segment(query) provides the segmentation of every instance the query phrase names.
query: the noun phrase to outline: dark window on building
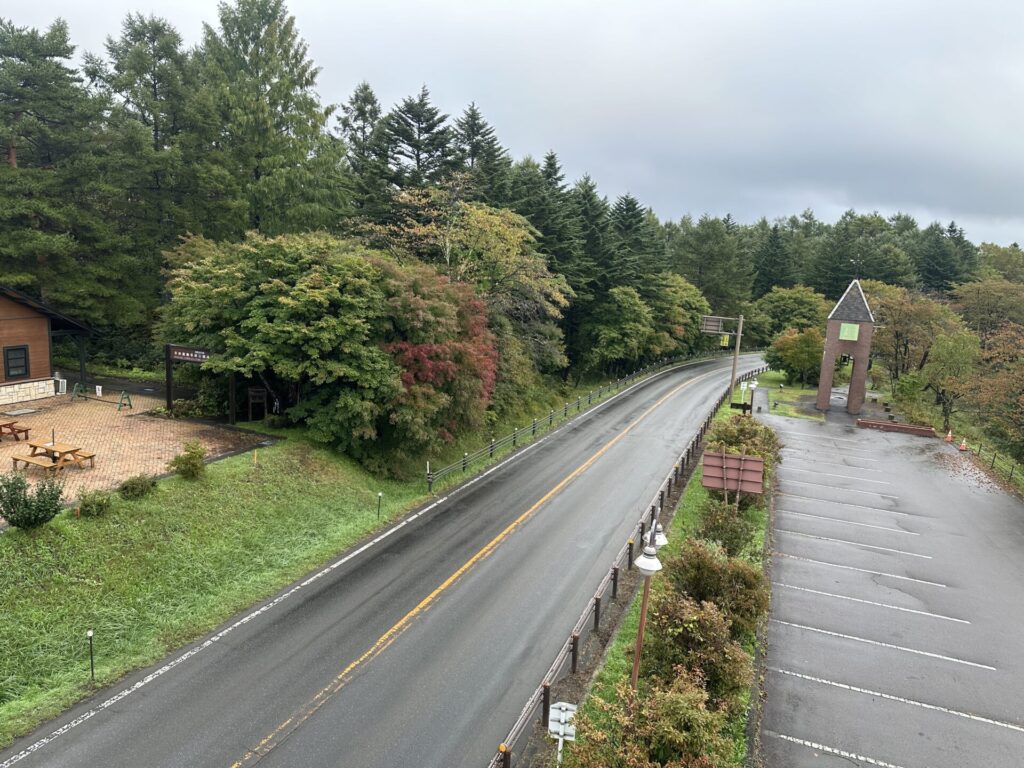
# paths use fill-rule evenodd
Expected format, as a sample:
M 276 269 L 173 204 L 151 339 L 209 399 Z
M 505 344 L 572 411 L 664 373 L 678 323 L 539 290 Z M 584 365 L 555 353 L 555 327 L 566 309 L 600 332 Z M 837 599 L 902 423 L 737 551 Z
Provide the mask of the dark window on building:
M 3 349 L 4 359 L 5 379 L 9 380 L 19 378 L 25 378 L 29 376 L 28 346 L 24 346 L 7 347 Z

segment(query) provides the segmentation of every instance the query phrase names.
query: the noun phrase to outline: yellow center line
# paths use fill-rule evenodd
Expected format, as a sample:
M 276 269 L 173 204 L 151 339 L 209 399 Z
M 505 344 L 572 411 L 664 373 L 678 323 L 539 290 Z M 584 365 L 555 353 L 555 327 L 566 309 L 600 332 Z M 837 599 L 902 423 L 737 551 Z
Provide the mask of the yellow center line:
M 678 385 L 652 405 L 620 432 L 551 489 L 539 500 L 519 516 L 424 598 L 411 610 L 375 641 L 373 645 L 341 671 L 330 684 L 321 689 L 311 700 L 273 730 L 239 760 L 233 763 L 231 768 L 242 768 L 257 762 L 283 741 L 347 684 L 358 667 L 377 656 L 393 643 L 418 615 L 427 610 L 436 599 L 470 569 L 490 554 L 523 523 L 621 440 L 654 411 L 680 391 L 720 371 L 712 371 Z

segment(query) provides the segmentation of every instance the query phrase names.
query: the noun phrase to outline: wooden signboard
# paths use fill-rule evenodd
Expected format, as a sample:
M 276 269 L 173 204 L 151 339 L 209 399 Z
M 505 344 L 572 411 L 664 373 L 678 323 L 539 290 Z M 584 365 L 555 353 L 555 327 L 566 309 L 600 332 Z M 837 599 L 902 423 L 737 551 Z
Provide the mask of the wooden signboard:
M 711 489 L 760 494 L 763 493 L 764 469 L 764 460 L 756 456 L 705 452 L 703 462 L 702 486 Z

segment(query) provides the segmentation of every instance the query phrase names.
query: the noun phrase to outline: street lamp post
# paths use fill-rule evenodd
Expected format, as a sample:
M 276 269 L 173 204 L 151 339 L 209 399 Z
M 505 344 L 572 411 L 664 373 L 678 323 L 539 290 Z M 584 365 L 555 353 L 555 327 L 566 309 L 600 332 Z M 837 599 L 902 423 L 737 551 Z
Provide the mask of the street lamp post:
M 668 544 L 661 523 L 658 522 L 651 527 L 649 540 L 642 553 L 634 562 L 638 570 L 644 577 L 644 586 L 639 624 L 634 655 L 634 660 L 631 678 L 631 687 L 636 691 L 649 601 L 651 580 L 654 575 L 661 570 L 662 566 L 656 555 L 657 548 Z

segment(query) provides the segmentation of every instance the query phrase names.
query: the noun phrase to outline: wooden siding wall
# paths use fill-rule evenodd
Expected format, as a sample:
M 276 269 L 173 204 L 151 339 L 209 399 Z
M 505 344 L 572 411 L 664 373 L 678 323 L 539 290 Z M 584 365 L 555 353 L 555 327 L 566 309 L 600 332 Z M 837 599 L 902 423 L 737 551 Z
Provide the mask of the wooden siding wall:
M 0 384 L 5 382 L 5 368 L 2 356 L 2 347 L 29 345 L 29 376 L 23 379 L 19 378 L 12 381 L 27 381 L 48 378 L 52 375 L 49 344 L 49 324 L 46 316 L 29 307 L 11 300 L 4 296 L 0 296 Z

